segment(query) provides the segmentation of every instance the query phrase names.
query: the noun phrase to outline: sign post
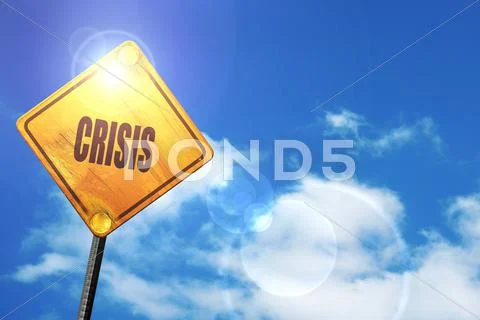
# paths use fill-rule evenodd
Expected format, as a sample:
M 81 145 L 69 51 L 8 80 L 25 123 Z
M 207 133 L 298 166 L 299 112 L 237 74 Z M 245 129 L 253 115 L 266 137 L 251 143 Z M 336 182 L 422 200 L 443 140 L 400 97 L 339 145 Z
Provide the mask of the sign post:
M 106 237 L 101 238 L 94 235 L 93 234 L 92 241 L 84 283 L 79 307 L 77 319 L 80 320 L 88 320 L 91 318 L 96 290 L 100 272 L 106 240 Z
M 114 231 L 154 201 L 173 188 L 212 159 L 214 151 L 136 43 L 127 40 L 77 76 L 18 119 L 16 127 L 94 235 L 78 315 L 78 319 L 89 319 L 92 311 L 94 297 L 107 235 Z

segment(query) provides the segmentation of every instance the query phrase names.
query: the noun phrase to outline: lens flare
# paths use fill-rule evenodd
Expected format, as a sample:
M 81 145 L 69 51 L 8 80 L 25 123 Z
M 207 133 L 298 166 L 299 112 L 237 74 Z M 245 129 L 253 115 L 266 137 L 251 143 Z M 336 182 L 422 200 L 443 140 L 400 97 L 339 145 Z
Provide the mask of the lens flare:
M 336 236 L 330 222 L 320 214 L 307 206 L 301 201 L 285 199 L 281 198 L 273 209 L 273 219 L 270 226 L 263 232 L 254 234 L 243 234 L 242 239 L 241 255 L 244 268 L 248 276 L 263 290 L 275 296 L 288 297 L 296 297 L 305 295 L 319 287 L 329 276 L 335 265 L 337 250 Z
M 220 186 L 216 185 L 209 188 L 206 199 L 209 214 L 214 222 L 223 229 L 231 233 L 240 234 L 247 232 L 259 232 L 268 228 L 268 222 L 271 217 L 271 207 L 274 197 L 273 191 L 270 183 L 267 178 L 261 175 L 259 180 L 257 180 L 242 169 L 235 167 L 233 170 L 233 179 Z

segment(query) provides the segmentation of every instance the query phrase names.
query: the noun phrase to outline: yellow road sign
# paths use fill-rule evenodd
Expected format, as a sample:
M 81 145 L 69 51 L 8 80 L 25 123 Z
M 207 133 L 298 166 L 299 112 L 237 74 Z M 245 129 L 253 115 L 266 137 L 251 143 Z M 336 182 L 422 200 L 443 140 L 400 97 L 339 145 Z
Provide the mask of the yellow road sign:
M 137 45 L 133 42 L 127 41 L 116 48 L 17 120 L 17 128 L 90 229 L 96 236 L 106 236 L 151 203 L 213 158 L 213 150 Z

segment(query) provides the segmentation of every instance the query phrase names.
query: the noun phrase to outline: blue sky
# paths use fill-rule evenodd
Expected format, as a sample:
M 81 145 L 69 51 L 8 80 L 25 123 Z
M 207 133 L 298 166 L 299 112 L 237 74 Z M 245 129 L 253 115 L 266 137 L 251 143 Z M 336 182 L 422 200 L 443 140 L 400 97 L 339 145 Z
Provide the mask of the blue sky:
M 47 2 L 10 1 L 22 13 L 71 43 L 70 48 L 0 3 L 1 26 L 0 131 L 4 145 L 0 208 L 3 213 L 0 316 L 7 313 L 67 273 L 67 277 L 10 315 L 8 319 L 66 319 L 76 314 L 90 239 L 89 232 L 14 127 L 16 119 L 87 66 L 73 59 L 76 51 L 99 57 L 125 40 L 132 39 L 141 44 L 172 91 L 201 130 L 212 140 L 219 158 L 224 154 L 220 141 L 226 139 L 238 149 L 248 149 L 250 139 L 260 139 L 262 182 L 253 181 L 244 171 L 228 184 L 228 192 L 246 192 L 255 204 L 269 202 L 273 209 L 272 226 L 263 233 L 232 234 L 236 221 L 221 220 L 226 209 L 237 210 L 242 222 L 245 208 L 233 202 L 225 209 L 218 200 L 216 177 L 179 186 L 109 237 L 94 313 L 95 319 L 351 319 L 391 319 L 400 314 L 406 319 L 475 319 L 472 313 L 479 315 L 480 281 L 480 156 L 477 137 L 480 100 L 476 83 L 480 72 L 478 43 L 480 4 L 476 4 L 328 103 L 321 103 L 458 12 L 473 1 L 306 1 L 301 3 L 257 1 L 213 1 L 205 3 L 158 1 Z M 300 181 L 273 181 L 274 139 L 299 139 L 311 148 L 313 161 L 311 173 Z M 349 152 L 356 162 L 355 176 L 349 181 L 331 182 L 323 174 L 322 139 L 354 139 L 355 148 Z M 353 233 L 353 237 L 304 204 L 322 209 Z M 448 295 L 449 299 L 424 284 L 421 279 Z M 292 277 L 282 282 L 275 277 L 276 272 Z M 305 278 L 295 272 L 307 265 Z M 374 251 L 362 242 L 374 243 Z

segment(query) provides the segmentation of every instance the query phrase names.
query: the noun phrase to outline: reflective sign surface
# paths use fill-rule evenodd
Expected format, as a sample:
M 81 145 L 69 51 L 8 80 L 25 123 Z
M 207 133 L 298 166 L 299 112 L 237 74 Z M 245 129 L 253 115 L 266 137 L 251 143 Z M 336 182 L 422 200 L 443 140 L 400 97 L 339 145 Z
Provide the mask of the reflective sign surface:
M 106 236 L 148 205 L 206 163 L 213 157 L 213 150 L 137 45 L 132 42 L 125 42 L 21 117 L 16 124 L 22 135 L 93 233 L 98 236 Z

